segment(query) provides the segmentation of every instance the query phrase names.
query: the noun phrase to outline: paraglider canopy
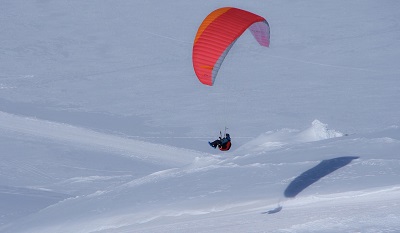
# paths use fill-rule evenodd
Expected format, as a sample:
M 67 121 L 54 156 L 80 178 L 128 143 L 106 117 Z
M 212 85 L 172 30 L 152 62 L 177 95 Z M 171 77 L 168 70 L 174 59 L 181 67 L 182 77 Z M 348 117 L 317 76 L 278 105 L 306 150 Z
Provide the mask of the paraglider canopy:
M 196 36 L 194 40 L 192 57 L 194 70 L 201 83 L 211 86 L 213 85 L 219 69 L 225 57 L 234 43 L 243 33 L 248 28 L 261 46 L 269 47 L 270 39 L 270 30 L 268 22 L 263 17 L 241 9 L 230 7 L 225 7 L 216 10 L 209 14 L 204 20 L 198 29 Z

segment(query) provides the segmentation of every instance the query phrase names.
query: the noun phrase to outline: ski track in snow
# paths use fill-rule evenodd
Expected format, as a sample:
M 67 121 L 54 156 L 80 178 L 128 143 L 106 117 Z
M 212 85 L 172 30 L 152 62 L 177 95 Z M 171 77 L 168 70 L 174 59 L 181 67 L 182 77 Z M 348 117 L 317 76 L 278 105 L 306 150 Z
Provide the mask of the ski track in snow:
M 398 198 L 400 194 L 400 186 L 393 186 L 380 189 L 371 189 L 323 195 L 315 195 L 301 198 L 289 199 L 280 202 L 279 208 L 274 205 L 266 204 L 265 200 L 246 202 L 212 208 L 207 208 L 177 211 L 164 211 L 157 215 L 149 213 L 147 218 L 145 212 L 142 219 L 126 224 L 110 224 L 100 229 L 95 230 L 95 232 L 116 232 L 120 233 L 137 232 L 187 232 L 195 226 L 200 230 L 203 223 L 213 224 L 214 231 L 225 224 L 229 222 L 232 227 L 237 227 L 234 232 L 241 232 L 237 229 L 249 229 L 253 225 L 266 225 L 265 221 L 271 225 L 270 230 L 278 228 L 271 221 L 281 218 L 279 214 L 274 215 L 264 215 L 262 211 L 267 209 L 284 209 L 286 218 L 293 218 L 301 214 L 305 215 L 318 209 L 325 208 L 325 211 L 320 210 L 322 215 L 317 224 L 314 219 L 299 223 L 295 221 L 287 227 L 281 226 L 279 232 L 308 232 L 311 228 L 318 229 L 324 229 L 329 232 L 337 227 L 339 223 L 343 223 L 345 219 L 342 219 L 340 213 L 349 209 L 353 206 L 359 206 L 359 209 L 368 208 L 371 204 L 371 200 L 375 201 L 376 209 L 385 208 L 389 205 L 395 206 L 400 205 Z M 372 217 L 373 213 L 360 213 L 354 218 L 346 219 L 350 224 L 363 219 L 366 220 Z M 398 218 L 393 216 L 392 220 L 387 227 L 392 227 L 398 229 L 396 222 Z M 173 217 L 176 221 L 172 222 L 163 220 Z M 253 216 L 251 222 L 248 216 Z M 332 220 L 338 221 L 332 225 Z M 382 195 L 386 197 L 382 201 Z M 122 216 L 126 219 L 130 216 Z M 333 200 L 335 205 L 331 206 Z M 254 215 L 259 212 L 261 215 Z M 136 216 L 131 216 L 133 220 Z M 384 227 L 384 222 L 380 227 Z

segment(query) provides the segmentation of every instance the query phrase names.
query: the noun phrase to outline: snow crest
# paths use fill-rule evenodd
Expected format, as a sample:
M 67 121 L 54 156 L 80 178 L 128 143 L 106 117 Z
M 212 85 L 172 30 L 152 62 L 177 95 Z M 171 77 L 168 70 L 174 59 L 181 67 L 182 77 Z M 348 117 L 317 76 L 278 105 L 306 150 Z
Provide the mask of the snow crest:
M 262 134 L 256 138 L 245 144 L 237 149 L 236 152 L 253 151 L 251 152 L 261 153 L 282 148 L 287 145 L 301 143 L 311 142 L 329 139 L 344 136 L 344 134 L 338 131 L 328 128 L 328 125 L 323 123 L 316 119 L 312 122 L 310 127 L 302 131 L 297 130 L 293 129 L 289 129 L 285 128 L 277 131 L 270 131 Z

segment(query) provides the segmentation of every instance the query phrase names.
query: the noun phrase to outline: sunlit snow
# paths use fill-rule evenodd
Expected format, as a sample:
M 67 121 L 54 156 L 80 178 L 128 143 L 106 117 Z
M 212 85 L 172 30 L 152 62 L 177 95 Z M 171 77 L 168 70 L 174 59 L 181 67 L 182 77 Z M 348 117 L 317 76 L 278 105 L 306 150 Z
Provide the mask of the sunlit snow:
M 31 232 L 43 233 L 66 232 L 82 233 L 145 232 L 400 232 L 400 67 L 400 0 L 277 1 L 234 0 L 212 1 L 177 0 L 173 1 L 87 1 L 2 0 L 0 11 L 0 232 L 14 233 Z M 202 85 L 194 74 L 191 58 L 193 39 L 201 22 L 212 10 L 231 5 L 266 17 L 271 27 L 271 44 L 269 48 L 260 47 L 249 32 L 245 32 L 235 43 L 223 63 L 213 87 Z M 207 144 L 226 130 L 232 136 L 232 149 L 223 153 Z

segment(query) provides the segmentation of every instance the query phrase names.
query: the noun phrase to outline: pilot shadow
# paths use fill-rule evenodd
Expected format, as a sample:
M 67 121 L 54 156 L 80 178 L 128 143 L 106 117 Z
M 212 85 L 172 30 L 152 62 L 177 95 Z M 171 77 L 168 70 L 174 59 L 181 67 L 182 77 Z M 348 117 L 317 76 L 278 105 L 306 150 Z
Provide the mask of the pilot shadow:
M 297 196 L 301 192 L 309 186 L 338 169 L 343 167 L 351 163 L 353 159 L 357 159 L 360 157 L 350 156 L 343 157 L 339 157 L 331 159 L 321 161 L 318 165 L 304 172 L 294 179 L 288 186 L 283 193 L 286 198 L 293 198 Z M 283 207 L 280 202 L 277 207 L 268 211 L 261 213 L 263 214 L 274 214 L 280 212 Z

